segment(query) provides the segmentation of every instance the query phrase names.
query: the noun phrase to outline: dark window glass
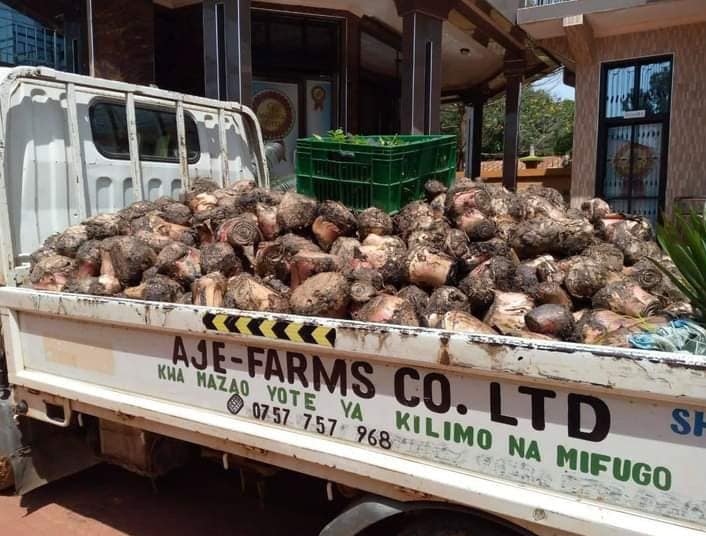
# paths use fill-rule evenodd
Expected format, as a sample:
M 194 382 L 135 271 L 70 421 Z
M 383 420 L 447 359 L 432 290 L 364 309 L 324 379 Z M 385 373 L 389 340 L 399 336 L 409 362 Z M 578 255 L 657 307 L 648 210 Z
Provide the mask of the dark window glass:
M 602 104 L 599 140 L 599 187 L 597 193 L 608 201 L 614 210 L 642 215 L 656 223 L 662 206 L 666 188 L 667 150 L 672 77 L 672 60 L 668 58 L 643 58 L 604 66 L 602 92 Z
M 177 138 L 176 113 L 137 106 L 135 111 L 140 159 L 148 160 L 179 162 Z M 108 158 L 119 159 L 129 159 L 129 147 L 125 104 L 101 102 L 91 106 L 90 116 L 93 139 L 99 152 Z M 185 114 L 187 154 L 190 163 L 195 163 L 200 158 L 200 151 L 197 127 L 192 118 Z

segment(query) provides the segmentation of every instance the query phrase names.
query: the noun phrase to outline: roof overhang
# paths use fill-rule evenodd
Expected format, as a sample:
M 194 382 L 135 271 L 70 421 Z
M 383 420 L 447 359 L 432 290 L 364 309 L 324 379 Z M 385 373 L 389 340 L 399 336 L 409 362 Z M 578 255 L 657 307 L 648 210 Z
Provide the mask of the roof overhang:
M 486 0 L 454 0 L 448 19 L 443 22 L 442 52 L 442 92 L 445 99 L 459 99 L 468 100 L 493 96 L 504 89 L 505 82 L 503 74 L 505 59 L 508 54 L 526 59 L 526 73 L 529 78 L 547 73 L 559 66 L 555 59 L 543 51 L 534 47 L 523 31 Z M 253 2 L 253 8 L 281 9 L 295 11 L 303 9 L 317 9 L 343 11 L 351 13 L 360 18 L 375 21 L 401 38 L 403 22 L 397 10 L 395 0 L 269 0 L 265 3 Z M 177 8 L 200 3 L 200 0 L 154 0 L 157 4 L 170 8 Z M 374 50 L 362 48 L 361 54 L 373 54 Z M 389 44 L 395 40 L 385 40 Z M 519 0 L 505 0 L 515 2 Z
M 598 38 L 616 35 L 646 31 L 706 21 L 705 0 L 574 0 L 553 4 L 519 9 L 517 13 L 517 22 L 530 37 L 537 40 L 565 36 L 563 19 L 582 15 L 590 24 L 594 37 Z

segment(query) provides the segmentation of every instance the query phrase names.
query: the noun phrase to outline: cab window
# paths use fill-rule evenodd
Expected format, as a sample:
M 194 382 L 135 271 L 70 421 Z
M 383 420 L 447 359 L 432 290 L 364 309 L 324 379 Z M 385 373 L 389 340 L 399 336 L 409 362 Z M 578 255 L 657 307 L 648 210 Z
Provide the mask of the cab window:
M 177 136 L 176 113 L 159 109 L 136 106 L 135 110 L 140 160 L 150 161 L 179 162 Z M 127 125 L 126 108 L 124 104 L 105 102 L 98 102 L 90 107 L 90 121 L 93 139 L 98 150 L 103 156 L 113 159 L 129 159 L 129 147 Z M 185 126 L 188 162 L 193 164 L 198 161 L 200 154 L 199 138 L 195 122 L 189 115 L 185 115 Z

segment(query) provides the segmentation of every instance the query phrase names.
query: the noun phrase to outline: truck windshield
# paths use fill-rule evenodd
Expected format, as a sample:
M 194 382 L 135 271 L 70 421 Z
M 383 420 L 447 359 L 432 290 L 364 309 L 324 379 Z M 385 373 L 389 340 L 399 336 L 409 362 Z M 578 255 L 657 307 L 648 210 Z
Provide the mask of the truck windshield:
M 144 160 L 164 161 L 177 163 L 179 161 L 177 139 L 176 113 L 158 109 L 136 106 L 135 110 L 140 158 Z M 126 108 L 124 104 L 105 102 L 97 102 L 90 107 L 90 120 L 93 139 L 97 149 L 104 157 L 112 159 L 129 159 L 129 149 Z M 185 124 L 188 162 L 193 164 L 198 161 L 200 154 L 198 132 L 194 120 L 186 113 Z

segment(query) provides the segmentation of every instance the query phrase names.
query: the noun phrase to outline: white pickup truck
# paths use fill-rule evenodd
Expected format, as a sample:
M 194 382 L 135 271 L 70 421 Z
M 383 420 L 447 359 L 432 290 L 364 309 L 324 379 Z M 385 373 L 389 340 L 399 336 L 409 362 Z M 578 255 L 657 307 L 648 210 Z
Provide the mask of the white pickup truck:
M 0 311 L 5 354 L 0 354 L 0 387 L 9 395 L 0 410 L 0 461 L 11 468 L 19 493 L 104 459 L 152 476 L 163 473 L 198 451 L 221 459 L 225 467 L 285 468 L 322 478 L 331 493 L 353 497 L 349 505 L 320 534 L 327 536 L 355 535 L 385 520 L 398 535 L 626 535 L 688 536 L 706 534 L 706 363 L 691 356 L 362 323 L 53 293 L 20 288 L 28 255 L 48 234 L 102 210 L 114 210 L 133 199 L 173 193 L 199 173 L 229 181 L 247 176 L 268 183 L 258 125 L 250 109 L 237 105 L 46 70 L 25 68 L 0 72 L 0 226 L 1 268 Z M 9 381 L 2 383 L 4 361 Z

